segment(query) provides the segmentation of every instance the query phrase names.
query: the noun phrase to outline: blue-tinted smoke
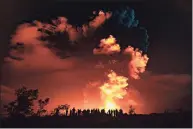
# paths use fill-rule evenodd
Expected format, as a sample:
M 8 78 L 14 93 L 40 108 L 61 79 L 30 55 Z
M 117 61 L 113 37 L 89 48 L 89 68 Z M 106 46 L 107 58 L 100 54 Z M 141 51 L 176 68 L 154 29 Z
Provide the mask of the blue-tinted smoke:
M 135 19 L 135 12 L 132 8 L 126 7 L 119 10 L 116 10 L 114 14 L 114 18 L 117 19 L 119 25 L 120 24 L 124 26 L 129 28 L 136 27 L 138 26 L 139 22 L 139 21 Z
M 140 26 L 139 24 L 139 20 L 137 20 L 135 16 L 135 10 L 129 7 L 124 7 L 119 9 L 118 9 L 114 11 L 113 10 L 113 14 L 112 21 L 115 26 L 116 23 L 116 28 L 120 28 L 120 31 L 118 33 L 120 33 L 122 31 L 122 33 L 121 35 L 127 35 L 128 41 L 127 40 L 128 45 L 132 45 L 135 44 L 137 48 L 138 46 L 143 52 L 147 52 L 149 44 L 148 39 L 149 37 L 146 29 L 145 28 Z M 123 32 L 122 30 L 124 30 L 124 32 Z M 116 34 L 118 35 L 120 34 Z M 121 37 L 123 36 L 119 36 Z

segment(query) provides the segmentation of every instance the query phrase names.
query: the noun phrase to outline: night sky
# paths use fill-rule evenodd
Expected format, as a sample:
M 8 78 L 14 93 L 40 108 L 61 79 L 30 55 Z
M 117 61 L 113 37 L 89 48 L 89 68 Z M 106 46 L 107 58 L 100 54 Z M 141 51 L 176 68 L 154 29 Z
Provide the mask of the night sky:
M 48 66 L 48 67 L 58 67 L 50 71 L 46 70 L 47 66 L 42 66 L 46 69 L 35 71 L 33 68 L 31 74 L 25 67 L 24 69 L 10 68 L 11 67 L 3 64 L 3 58 L 8 52 L 8 46 L 10 38 L 17 26 L 19 24 L 32 21 L 36 19 L 42 21 L 46 21 L 57 17 L 58 16 L 66 16 L 71 24 L 81 25 L 86 22 L 93 11 L 103 9 L 110 9 L 115 10 L 124 6 L 127 5 L 135 10 L 135 16 L 139 21 L 139 25 L 146 28 L 149 36 L 149 45 L 147 53 L 150 59 L 147 67 L 147 71 L 141 80 L 131 82 L 141 94 L 139 98 L 143 98 L 143 105 L 150 105 L 149 109 L 144 108 L 139 111 L 144 112 L 154 112 L 164 110 L 167 108 L 175 108 L 184 105 L 190 109 L 190 99 L 192 92 L 191 88 L 192 60 L 192 19 L 191 0 L 167 0 L 161 1 L 155 0 L 149 1 L 141 0 L 116 1 L 108 1 L 104 2 L 98 1 L 93 2 L 81 1 L 77 1 L 67 2 L 63 0 L 51 0 L 47 1 L 43 0 L 40 2 L 36 0 L 32 1 L 26 0 L 8 0 L 1 3 L 1 22 L 2 26 L 1 39 L 0 54 L 2 70 L 1 85 L 5 91 L 3 98 L 7 102 L 11 97 L 10 93 L 12 88 L 17 88 L 17 85 L 23 84 L 27 85 L 31 88 L 39 88 L 43 97 L 50 95 L 53 100 L 51 103 L 57 104 L 64 100 L 68 103 L 67 100 L 71 99 L 71 103 L 76 103 L 74 107 L 82 102 L 76 102 L 80 95 L 80 87 L 82 88 L 88 80 L 96 81 L 101 79 L 101 74 L 97 71 L 92 71 L 92 68 L 87 66 L 95 63 L 95 59 L 88 56 L 78 56 L 67 58 L 67 62 L 65 65 L 66 69 L 63 69 L 63 64 L 60 64 L 60 59 L 57 66 L 53 65 Z M 76 82 L 72 84 L 70 81 L 73 81 L 76 77 Z M 158 100 L 161 100 L 160 105 L 158 105 Z M 71 95 L 75 95 L 73 99 L 71 97 Z M 81 85 L 78 89 L 77 85 Z M 54 62 L 54 57 L 51 61 Z M 87 70 L 82 70 L 87 67 Z M 83 77 L 79 78 L 81 74 Z M 117 69 L 118 65 L 114 68 Z M 94 76 L 93 79 L 90 75 Z M 89 60 L 88 62 L 84 60 Z

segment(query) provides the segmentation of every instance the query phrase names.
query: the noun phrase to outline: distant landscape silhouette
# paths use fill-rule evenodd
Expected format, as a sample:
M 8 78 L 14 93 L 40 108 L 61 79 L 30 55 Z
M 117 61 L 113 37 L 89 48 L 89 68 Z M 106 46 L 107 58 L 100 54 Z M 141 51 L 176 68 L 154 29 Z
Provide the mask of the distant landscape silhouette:
M 105 111 L 105 109 L 77 109 L 74 107 L 71 108 L 69 104 L 59 105 L 49 114 L 45 108 L 49 103 L 50 98 L 42 99 L 38 99 L 39 92 L 38 89 L 32 90 L 34 89 L 27 89 L 25 86 L 15 91 L 16 98 L 17 99 L 3 106 L 6 111 L 8 116 L 1 118 L 2 122 L 1 127 L 19 127 L 17 128 L 26 127 L 121 127 L 155 127 L 153 128 L 160 127 L 158 128 L 165 127 L 177 127 L 192 128 L 192 111 L 184 111 L 181 109 L 179 109 L 175 112 L 170 112 L 166 110 L 164 113 L 141 114 L 137 114 L 134 107 L 130 106 L 127 113 L 124 113 L 122 109 L 111 110 Z M 32 108 L 35 100 L 38 100 L 38 107 L 37 112 Z

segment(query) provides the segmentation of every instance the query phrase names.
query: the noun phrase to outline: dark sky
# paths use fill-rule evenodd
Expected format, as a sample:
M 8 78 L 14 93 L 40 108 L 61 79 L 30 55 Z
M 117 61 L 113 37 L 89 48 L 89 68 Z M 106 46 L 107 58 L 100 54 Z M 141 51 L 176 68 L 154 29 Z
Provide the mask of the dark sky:
M 0 2 L 1 18 L 0 23 L 2 26 L 0 39 L 1 43 L 0 50 L 1 65 L 2 65 L 3 57 L 7 53 L 10 36 L 15 30 L 18 24 L 19 24 L 37 19 L 37 20 L 46 21 L 58 16 L 64 16 L 68 18 L 70 23 L 75 24 L 81 24 L 85 22 L 93 11 L 102 8 L 111 8 L 115 9 L 127 5 L 135 10 L 136 19 L 138 19 L 140 25 L 146 28 L 148 32 L 150 45 L 148 51 L 148 55 L 150 58 L 147 68 L 147 72 L 141 80 L 133 82 L 137 90 L 140 91 L 142 97 L 145 101 L 144 102 L 150 106 L 148 112 L 164 110 L 165 108 L 172 107 L 175 105 L 181 105 L 181 103 L 186 101 L 189 105 L 191 93 L 190 88 L 192 69 L 192 17 L 191 0 L 153 0 L 149 1 L 141 0 L 131 0 L 128 2 L 119 0 L 111 2 L 107 1 L 105 2 L 97 1 L 93 2 L 83 1 L 78 1 L 67 2 L 63 0 L 38 0 L 5 0 Z M 82 103 L 77 99 L 81 97 L 80 88 L 83 88 L 89 79 L 94 81 L 102 78 L 100 72 L 104 73 L 105 71 L 92 70 L 91 64 L 94 64 L 94 58 L 86 57 L 82 59 L 76 58 L 78 57 L 71 58 L 64 63 L 48 55 L 48 60 L 42 58 L 42 60 L 49 64 L 42 71 L 38 69 L 35 70 L 31 69 L 28 71 L 28 67 L 20 69 L 16 68 L 9 68 L 9 66 L 5 66 L 1 75 L 3 76 L 1 81 L 5 91 L 10 92 L 7 87 L 15 88 L 21 83 L 33 88 L 39 88 L 43 96 L 49 96 L 53 99 L 52 103 L 57 104 L 65 98 L 65 102 L 70 99 L 73 103 Z M 66 71 L 64 67 L 68 68 L 71 63 L 79 66 L 77 67 L 72 66 Z M 46 69 L 52 67 L 51 72 Z M 30 71 L 32 74 L 25 74 Z M 90 64 L 85 61 L 90 60 Z M 42 68 L 45 65 L 40 64 Z M 53 61 L 56 65 L 52 65 Z M 57 66 L 57 70 L 53 69 Z M 93 79 L 90 75 L 94 75 Z M 30 62 L 35 64 L 37 62 Z M 75 95 L 74 98 L 70 96 Z M 125 67 L 121 65 L 122 68 Z

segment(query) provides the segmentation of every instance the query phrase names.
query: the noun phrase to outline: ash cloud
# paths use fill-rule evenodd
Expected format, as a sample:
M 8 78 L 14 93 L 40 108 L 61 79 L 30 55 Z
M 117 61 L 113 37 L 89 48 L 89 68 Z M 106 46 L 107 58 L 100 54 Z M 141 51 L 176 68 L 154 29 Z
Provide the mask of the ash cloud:
M 115 19 L 116 21 L 117 19 L 118 24 L 125 26 L 127 28 L 137 27 L 139 24 L 139 20 L 136 20 L 135 17 L 135 13 L 134 9 L 133 9 L 129 7 L 126 7 L 122 8 L 118 10 L 116 10 L 114 15 Z
M 101 33 L 105 35 L 104 36 L 99 38 L 99 40 L 110 35 L 114 35 L 117 39 L 121 47 L 121 48 L 125 49 L 128 45 L 138 48 L 144 52 L 147 52 L 149 45 L 149 37 L 146 28 L 140 25 L 139 20 L 136 19 L 135 13 L 134 9 L 131 8 L 126 6 L 127 7 L 123 7 L 114 11 L 113 11 L 111 19 L 109 19 L 106 23 L 105 22 L 104 29 L 98 29 L 100 30 L 96 32 L 99 36 Z M 107 28 L 109 29 L 106 30 L 106 27 Z

